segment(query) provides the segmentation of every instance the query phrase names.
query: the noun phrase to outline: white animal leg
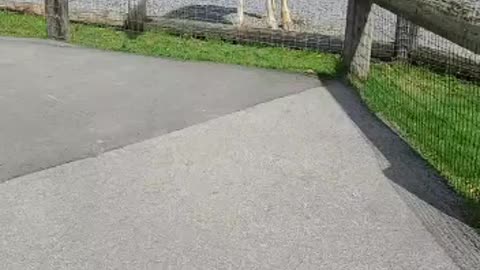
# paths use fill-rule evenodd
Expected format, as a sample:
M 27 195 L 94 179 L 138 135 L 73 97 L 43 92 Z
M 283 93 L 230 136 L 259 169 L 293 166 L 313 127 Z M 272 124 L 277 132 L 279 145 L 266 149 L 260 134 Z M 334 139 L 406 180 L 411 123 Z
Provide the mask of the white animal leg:
M 244 21 L 244 0 L 239 0 L 239 4 L 237 9 L 238 19 L 238 26 L 242 26 Z
M 293 24 L 292 21 L 290 11 L 288 7 L 288 0 L 280 0 L 282 1 L 281 8 L 281 12 L 282 26 L 284 30 L 291 30 Z
M 275 16 L 273 9 L 273 4 L 272 4 L 274 0 L 266 0 L 267 16 L 267 22 L 269 26 L 273 29 L 278 29 L 278 26 L 276 21 Z

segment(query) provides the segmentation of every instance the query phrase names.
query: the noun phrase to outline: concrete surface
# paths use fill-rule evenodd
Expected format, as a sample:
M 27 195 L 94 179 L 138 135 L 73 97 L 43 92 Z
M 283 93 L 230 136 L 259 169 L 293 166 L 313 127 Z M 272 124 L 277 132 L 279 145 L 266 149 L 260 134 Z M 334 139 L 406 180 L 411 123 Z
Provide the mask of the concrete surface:
M 218 65 L 176 62 L 13 40 L 0 40 L 0 88 L 1 158 L 15 171 L 25 158 L 39 165 L 45 157 L 52 164 L 63 161 L 57 157 L 69 152 L 69 158 L 79 158 L 99 140 L 116 143 L 117 149 L 9 180 L 0 185 L 0 269 L 334 269 L 476 269 L 480 261 L 476 236 L 451 207 L 457 202 L 443 184 L 401 140 L 369 114 L 348 88 L 334 82 L 323 84 L 301 76 Z M 53 71 L 63 74 L 63 80 L 53 75 Z M 93 63 L 96 68 L 84 71 Z M 293 95 L 270 100 L 289 93 Z
M 305 90 L 320 85 L 316 79 L 294 74 L 289 74 L 207 63 L 185 63 L 145 57 L 83 49 L 52 46 L 59 43 L 51 43 L 2 38 L 0 42 L 0 121 L 2 128 L 0 135 L 0 182 L 17 176 L 77 159 L 90 156 L 131 143 L 163 134 L 279 97 Z

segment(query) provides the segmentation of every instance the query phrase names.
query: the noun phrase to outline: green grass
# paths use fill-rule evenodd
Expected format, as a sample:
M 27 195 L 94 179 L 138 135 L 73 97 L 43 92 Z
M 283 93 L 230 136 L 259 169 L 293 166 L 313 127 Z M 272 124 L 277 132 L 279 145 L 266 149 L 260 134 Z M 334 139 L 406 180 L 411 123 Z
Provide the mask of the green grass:
M 25 15 L 3 11 L 0 10 L 0 35 L 7 36 L 23 37 L 42 38 L 47 38 L 46 31 L 46 24 L 44 18 L 36 16 Z
M 336 55 L 309 51 L 293 50 L 277 47 L 236 45 L 218 40 L 203 40 L 186 37 L 181 37 L 159 31 L 148 31 L 134 37 L 123 31 L 110 27 L 103 27 L 81 24 L 73 24 L 71 28 L 71 43 L 101 49 L 118 51 L 153 56 L 160 56 L 186 60 L 209 61 L 258 67 L 296 72 L 316 74 L 322 77 L 329 78 L 334 77 L 337 73 L 336 68 L 340 58 Z M 0 11 L 0 35 L 24 37 L 46 38 L 46 25 L 43 17 Z
M 437 169 L 448 179 L 452 187 L 469 200 L 479 211 L 480 197 L 480 86 L 451 76 L 436 74 L 427 69 L 399 63 L 377 64 L 373 66 L 368 80 L 360 86 L 362 96 L 373 111 L 397 128 L 406 139 Z M 478 217 L 480 221 L 480 212 Z

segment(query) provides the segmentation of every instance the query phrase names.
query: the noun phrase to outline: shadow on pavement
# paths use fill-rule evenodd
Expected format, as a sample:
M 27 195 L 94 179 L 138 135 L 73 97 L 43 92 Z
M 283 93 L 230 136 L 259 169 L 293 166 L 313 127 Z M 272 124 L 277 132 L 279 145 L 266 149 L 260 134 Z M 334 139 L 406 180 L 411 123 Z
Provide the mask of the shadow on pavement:
M 197 21 L 216 23 L 228 24 L 232 24 L 231 20 L 226 19 L 226 16 L 237 13 L 237 8 L 226 7 L 222 6 L 214 5 L 188 5 L 190 6 L 185 6 L 170 12 L 165 15 L 166 18 L 177 19 L 183 19 Z M 245 15 L 250 17 L 261 18 L 261 15 L 246 12 Z
M 453 190 L 449 187 L 444 179 L 403 140 L 385 124 L 369 111 L 357 92 L 344 83 L 331 81 L 326 82 L 326 88 L 365 136 L 389 163 L 388 168 L 384 169 L 384 175 L 391 180 L 393 186 L 402 199 L 416 215 L 452 259 L 463 269 L 477 269 L 480 264 L 480 235 L 470 226 L 472 214 L 465 201 L 457 196 Z

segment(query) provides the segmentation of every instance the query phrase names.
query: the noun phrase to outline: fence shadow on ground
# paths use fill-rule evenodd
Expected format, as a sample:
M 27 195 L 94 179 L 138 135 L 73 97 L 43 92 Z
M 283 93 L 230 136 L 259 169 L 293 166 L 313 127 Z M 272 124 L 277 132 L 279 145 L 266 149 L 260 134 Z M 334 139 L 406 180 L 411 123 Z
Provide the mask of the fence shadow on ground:
M 440 175 L 391 129 L 368 110 L 357 91 L 353 90 L 345 83 L 330 81 L 325 83 L 329 92 L 369 141 L 389 162 L 389 167 L 383 171 L 385 176 L 390 179 L 394 188 L 402 199 L 431 233 L 452 259 L 463 269 L 476 269 L 480 260 L 480 235 L 470 226 L 472 213 L 464 200 L 455 194 Z
M 229 15 L 237 13 L 237 8 L 227 7 L 215 5 L 189 5 L 175 10 L 168 13 L 163 17 L 173 19 L 181 19 L 206 22 L 228 24 L 232 24 L 232 21 L 225 18 Z M 263 18 L 260 15 L 252 13 L 245 13 L 246 17 L 247 16 L 258 18 Z

